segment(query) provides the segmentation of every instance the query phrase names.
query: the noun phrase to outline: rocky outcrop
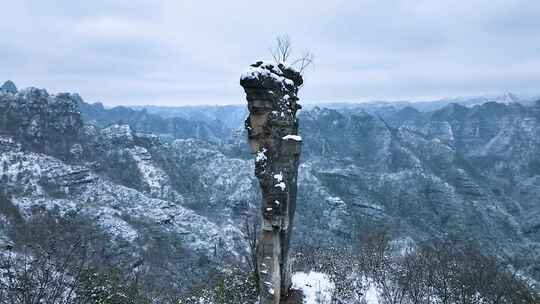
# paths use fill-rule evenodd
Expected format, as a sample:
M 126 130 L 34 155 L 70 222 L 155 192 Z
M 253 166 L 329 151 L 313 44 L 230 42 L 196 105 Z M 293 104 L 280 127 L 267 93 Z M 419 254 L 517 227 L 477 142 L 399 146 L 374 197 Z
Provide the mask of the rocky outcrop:
M 4 91 L 5 92 L 14 94 L 18 91 L 16 86 L 11 80 L 8 80 L 0 87 L 0 91 Z
M 10 89 L 8 84 L 8 90 L 0 89 L 0 133 L 7 135 L 14 136 L 25 146 L 33 150 L 54 155 L 67 160 L 70 156 L 70 151 L 78 141 L 80 132 L 83 125 L 78 109 L 70 95 L 62 93 L 55 95 L 50 95 L 45 89 L 29 88 L 19 91 Z
M 261 213 L 262 217 L 262 225 L 257 242 L 257 265 L 259 276 L 259 285 L 261 304 L 276 304 L 288 296 L 291 283 L 291 273 L 288 255 L 296 205 L 297 179 L 301 142 L 301 138 L 298 134 L 298 121 L 295 115 L 300 108 L 297 95 L 299 87 L 303 81 L 301 75 L 296 71 L 281 64 L 276 64 L 257 62 L 241 77 L 240 84 L 245 90 L 250 114 L 246 121 L 249 143 L 251 150 L 255 157 L 255 172 L 260 184 L 262 195 Z

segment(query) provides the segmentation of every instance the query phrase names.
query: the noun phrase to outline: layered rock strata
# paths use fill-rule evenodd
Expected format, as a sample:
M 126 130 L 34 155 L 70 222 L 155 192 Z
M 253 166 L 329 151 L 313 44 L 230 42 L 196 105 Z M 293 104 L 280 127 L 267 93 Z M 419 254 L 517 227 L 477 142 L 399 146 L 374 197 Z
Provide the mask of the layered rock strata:
M 296 115 L 301 106 L 297 103 L 298 99 L 297 95 L 299 88 L 303 83 L 302 75 L 293 69 L 282 64 L 265 63 L 260 61 L 252 65 L 248 71 L 242 75 L 240 82 L 245 91 L 248 104 L 249 114 L 245 124 L 248 134 L 249 144 L 255 159 L 255 172 L 260 184 L 262 195 L 261 213 L 262 223 L 257 244 L 257 264 L 260 282 L 261 304 L 279 303 L 281 299 L 287 297 L 291 283 L 290 265 L 288 254 L 296 204 L 297 178 L 299 159 L 301 148 L 301 138 L 298 134 L 298 122 Z

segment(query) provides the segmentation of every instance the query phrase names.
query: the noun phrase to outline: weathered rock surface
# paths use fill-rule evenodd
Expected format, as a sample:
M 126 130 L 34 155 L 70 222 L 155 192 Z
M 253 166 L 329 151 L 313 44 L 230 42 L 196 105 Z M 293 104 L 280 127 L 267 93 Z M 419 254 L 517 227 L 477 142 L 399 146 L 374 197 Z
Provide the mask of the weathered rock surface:
M 281 299 L 287 298 L 291 284 L 291 274 L 289 256 L 289 251 L 296 207 L 297 181 L 301 142 L 301 138 L 298 134 L 298 121 L 295 115 L 300 108 L 297 95 L 299 87 L 303 81 L 299 73 L 281 64 L 258 62 L 241 76 L 240 83 L 246 93 L 249 115 L 245 123 L 250 147 L 255 159 L 255 174 L 259 180 L 262 194 L 261 212 L 262 226 L 257 239 L 257 268 L 259 276 L 260 299 L 262 304 L 279 304 Z
M 49 95 L 46 90 L 33 88 L 30 88 L 15 92 L 0 90 L 0 129 L 2 134 L 13 136 L 26 147 L 38 151 L 48 154 L 52 154 L 62 158 L 67 158 L 73 145 L 79 137 L 79 131 L 82 127 L 83 123 L 77 108 L 73 101 L 68 94 Z

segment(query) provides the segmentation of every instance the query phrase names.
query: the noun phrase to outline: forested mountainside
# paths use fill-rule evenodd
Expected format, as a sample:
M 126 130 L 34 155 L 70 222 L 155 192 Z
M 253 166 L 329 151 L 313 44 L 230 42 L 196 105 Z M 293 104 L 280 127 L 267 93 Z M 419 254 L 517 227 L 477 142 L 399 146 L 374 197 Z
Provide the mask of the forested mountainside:
M 135 273 L 145 279 L 145 288 L 157 294 L 185 291 L 206 281 L 213 275 L 246 263 L 249 235 L 244 228 L 256 212 L 260 196 L 244 137 L 229 135 L 235 128 L 194 118 L 165 117 L 127 108 L 105 109 L 97 105 L 86 105 L 77 94 L 50 94 L 45 90 L 33 88 L 20 90 L 8 85 L 0 89 L 0 246 L 11 252 L 19 252 L 27 242 L 45 245 L 49 237 L 43 231 L 51 231 L 57 240 L 78 240 L 93 252 L 92 258 L 103 268 L 112 267 L 123 273 Z M 434 111 L 424 112 L 408 107 L 383 113 L 369 113 L 361 109 L 342 111 L 317 107 L 300 113 L 301 132 L 304 142 L 299 177 L 298 203 L 293 241 L 296 248 L 352 248 L 368 231 L 385 228 L 394 242 L 405 248 L 433 239 L 464 239 L 478 243 L 484 253 L 523 264 L 521 275 L 540 280 L 540 123 L 540 101 L 530 105 L 491 102 L 469 107 L 451 104 Z M 178 139 L 162 140 L 159 135 L 167 133 Z M 92 235 L 89 239 L 79 240 L 76 235 Z M 226 143 L 214 138 L 230 138 Z

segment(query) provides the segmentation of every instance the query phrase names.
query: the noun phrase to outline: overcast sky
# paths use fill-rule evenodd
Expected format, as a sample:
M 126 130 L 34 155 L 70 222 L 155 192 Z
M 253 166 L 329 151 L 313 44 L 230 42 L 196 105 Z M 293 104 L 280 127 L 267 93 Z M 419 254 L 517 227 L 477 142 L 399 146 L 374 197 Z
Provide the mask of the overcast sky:
M 540 93 L 540 0 L 407 0 L 296 1 L 292 0 L 196 1 L 122 0 L 118 1 L 18 0 L 1 3 L 0 34 L 0 80 L 12 79 L 19 87 L 34 86 L 46 88 L 51 92 L 67 91 L 80 93 L 85 100 L 109 105 L 126 104 L 136 105 L 235 104 L 243 103 L 244 95 L 238 83 L 240 74 L 255 60 L 269 58 L 268 48 L 277 34 L 289 33 L 296 50 L 310 49 L 315 55 L 315 63 L 305 76 L 306 83 L 300 96 L 306 102 L 361 101 L 380 99 L 428 100 L 442 97 L 512 92 L 526 94 Z

